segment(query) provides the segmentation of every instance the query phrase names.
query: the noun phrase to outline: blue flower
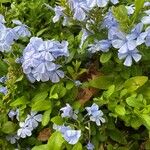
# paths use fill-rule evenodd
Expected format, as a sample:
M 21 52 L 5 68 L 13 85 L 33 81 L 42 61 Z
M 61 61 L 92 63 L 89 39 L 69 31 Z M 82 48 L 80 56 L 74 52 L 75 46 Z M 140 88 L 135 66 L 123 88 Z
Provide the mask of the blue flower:
M 129 50 L 125 52 L 121 53 L 120 51 L 118 54 L 119 59 L 125 59 L 124 64 L 126 66 L 131 66 L 132 64 L 132 59 L 136 60 L 134 61 L 137 62 L 142 58 L 141 53 L 140 55 L 137 49 L 133 49 L 135 50 Z
M 64 138 L 69 144 L 73 145 L 77 143 L 78 142 L 81 135 L 81 130 L 67 130 L 63 135 Z
M 70 126 L 66 126 L 62 125 L 63 126 L 59 126 L 55 124 L 53 125 L 53 129 L 57 130 L 55 131 L 60 131 L 62 135 L 64 138 L 68 143 L 73 145 L 77 143 L 81 135 L 81 130 L 75 130 L 71 129 L 71 127 Z
M 6 95 L 8 91 L 7 87 L 0 87 L 0 93 L 4 94 L 5 95 Z
M 77 80 L 73 82 L 76 83 L 74 84 L 78 87 L 83 84 L 78 80 Z
M 1 14 L 0 15 L 0 23 L 4 24 L 5 23 L 6 23 L 4 16 Z
M 85 109 L 87 110 L 88 114 L 88 115 L 92 115 L 99 110 L 99 106 L 98 105 L 94 103 L 91 107 L 86 107 Z
M 26 126 L 30 127 L 34 129 L 38 126 L 38 122 L 41 122 L 42 120 L 42 115 L 41 114 L 37 114 L 37 112 L 31 112 L 31 114 L 26 116 L 28 117 L 25 119 L 25 122 Z
M 90 115 L 90 120 L 94 122 L 96 122 L 97 126 L 100 126 L 101 124 L 102 123 L 100 122 L 105 123 L 105 119 L 103 117 L 104 114 L 103 113 L 100 109 L 99 111 L 99 106 L 98 105 L 94 103 L 91 107 L 86 107 L 85 109 L 87 110 L 89 117 Z
M 90 34 L 86 29 L 82 29 L 82 35 L 80 44 L 79 48 L 83 48 L 82 47 L 85 41 L 88 37 Z
M 143 24 L 142 23 L 138 23 L 132 30 L 130 36 L 132 36 L 133 39 L 136 39 L 136 45 L 140 45 L 145 42 L 145 37 L 146 39 L 147 33 L 146 32 L 142 32 L 143 28 Z
M 8 115 L 10 119 L 11 117 L 12 121 L 17 114 L 17 111 L 11 110 L 10 110 L 8 114 Z
M 62 108 L 59 110 L 64 112 L 60 115 L 64 118 L 65 117 L 72 118 L 76 120 L 77 118 L 77 111 L 73 111 L 72 107 L 68 104 L 65 105 L 67 106 Z
M 44 3 L 47 8 L 55 12 L 55 16 L 53 18 L 53 22 L 55 23 L 59 21 L 62 16 L 64 16 L 64 15 L 63 11 L 66 9 L 60 6 L 56 6 L 53 8 L 49 5 L 45 3 Z
M 23 55 L 23 61 L 22 65 L 24 73 L 27 74 L 28 79 L 33 83 L 37 80 L 37 81 L 41 81 L 44 82 L 50 80 L 54 83 L 59 82 L 61 77 L 62 79 L 64 76 L 64 72 L 59 69 L 61 66 L 54 63 L 54 62 L 58 57 L 63 56 L 69 56 L 68 49 L 68 42 L 66 41 L 62 41 L 61 43 L 57 41 L 51 40 L 43 41 L 41 38 L 33 37 L 30 40 L 30 42 L 24 50 Z
M 146 46 L 150 46 L 150 27 L 148 27 L 145 32 L 147 33 L 145 40 L 145 42 Z
M 144 16 L 141 21 L 143 24 L 150 24 L 150 10 L 148 10 L 144 12 L 148 15 L 146 16 Z
M 127 10 L 128 15 L 132 15 L 133 14 L 135 10 L 135 6 L 133 5 L 128 5 L 130 6 L 125 6 Z
M 87 13 L 90 9 L 87 4 L 86 0 L 69 0 L 68 2 L 70 7 L 73 12 L 73 18 L 80 21 L 84 21 L 86 19 Z
M 22 22 L 18 20 L 12 20 L 12 21 L 16 26 L 17 24 L 17 26 L 13 28 L 14 32 L 16 32 L 16 33 L 18 37 L 18 38 L 23 37 L 30 37 L 31 36 L 31 32 L 28 30 L 28 26 L 24 24 L 22 24 Z
M 114 27 L 118 27 L 118 23 L 114 16 L 113 15 L 111 11 L 111 9 L 106 15 L 104 18 L 104 20 L 102 26 L 103 27 L 110 29 L 110 28 Z
M 15 134 L 10 135 L 6 136 L 6 138 L 9 142 L 10 141 L 11 144 L 15 144 L 17 140 L 19 140 L 20 137 Z
M 31 136 L 32 134 L 32 132 L 33 128 L 26 125 L 26 123 L 22 122 L 19 123 L 20 129 L 19 128 L 17 132 L 17 136 L 18 136 L 22 138 L 26 138 L 27 136 Z
M 95 148 L 93 144 L 89 141 L 87 145 L 86 146 L 87 150 L 94 150 L 94 148 Z
M 109 40 L 103 40 L 99 41 L 95 41 L 95 43 L 90 45 L 89 44 L 89 48 L 88 51 L 92 53 L 94 53 L 100 51 L 104 52 L 108 52 L 110 47 L 111 47 L 111 41 Z
M 145 2 L 144 5 L 144 7 L 146 7 L 150 6 L 150 2 Z
M 93 8 L 94 7 L 97 5 L 99 7 L 104 7 L 108 4 L 109 0 L 87 0 L 88 6 Z M 118 3 L 120 2 L 117 0 L 110 0 L 114 5 Z
M 54 124 L 53 126 L 53 130 L 54 129 L 57 131 L 61 132 L 63 135 L 67 130 L 71 130 L 71 127 L 70 126 L 58 125 Z
M 0 78 L 0 83 L 5 83 L 7 79 L 7 78 L 8 77 L 4 76 Z
M 129 51 L 130 49 L 130 51 L 135 49 L 137 46 L 135 37 L 131 35 L 126 35 L 120 31 L 121 32 L 116 32 L 114 36 L 115 36 L 117 37 L 113 39 L 112 42 L 113 47 L 119 49 L 119 51 L 118 49 L 119 53 L 124 53 Z

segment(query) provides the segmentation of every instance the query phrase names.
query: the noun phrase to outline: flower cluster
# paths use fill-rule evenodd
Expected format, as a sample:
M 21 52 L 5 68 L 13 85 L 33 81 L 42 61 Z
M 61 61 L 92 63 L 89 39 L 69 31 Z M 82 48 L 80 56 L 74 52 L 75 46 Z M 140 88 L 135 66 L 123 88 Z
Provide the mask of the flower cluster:
M 57 131 L 61 132 L 61 133 L 64 138 L 68 143 L 73 145 L 77 143 L 81 135 L 81 130 L 75 130 L 71 129 L 71 127 L 70 126 L 66 126 L 62 125 L 63 126 L 59 126 L 55 124 L 53 125 L 53 129 L 55 129 Z
M 111 12 L 111 10 L 104 18 L 104 20 L 102 26 L 108 29 L 108 39 L 106 39 L 98 41 L 98 40 L 93 44 L 89 45 L 89 52 L 96 53 L 94 52 L 100 51 L 104 52 L 108 52 L 111 47 L 118 49 L 118 58 L 122 60 L 123 59 L 125 59 L 124 64 L 126 66 L 131 66 L 133 62 L 133 59 L 136 63 L 137 62 L 142 58 L 142 56 L 138 50 L 137 47 L 144 43 L 145 43 L 146 46 L 150 46 L 149 38 L 150 36 L 150 31 L 148 26 L 145 30 L 144 32 L 144 28 L 143 24 L 150 24 L 149 19 L 150 12 L 149 10 L 145 12 L 148 16 L 143 17 L 141 22 L 136 25 L 135 26 L 128 35 L 120 30 L 119 25 L 116 20 L 113 16 Z M 127 8 L 128 12 L 128 14 L 132 14 L 134 12 L 134 8 L 133 8 L 131 13 L 131 9 Z M 130 6 L 133 7 L 135 6 Z
M 42 81 L 44 82 L 50 80 L 54 83 L 59 82 L 61 77 L 62 79 L 64 76 L 64 72 L 59 69 L 61 66 L 54 63 L 54 62 L 58 57 L 63 56 L 69 56 L 68 49 L 68 42 L 66 41 L 62 41 L 61 43 L 57 41 L 51 40 L 44 41 L 40 38 L 36 37 L 32 37 L 30 40 L 30 42 L 24 50 L 23 54 L 22 63 L 23 71 L 27 76 L 28 78 L 32 83 L 36 81 Z
M 67 0 L 67 3 L 73 15 L 73 18 L 74 20 L 83 21 L 87 20 L 89 11 L 95 7 L 96 6 L 100 7 L 104 7 L 108 4 L 109 0 L 91 0 L 93 1 L 89 0 Z M 65 12 L 65 8 L 61 6 L 55 6 L 55 8 L 53 8 L 50 6 L 46 4 L 45 4 L 49 9 L 54 11 L 55 12 L 55 16 L 53 17 L 53 21 L 54 23 L 60 20 L 61 16 L 62 17 L 64 18 L 63 25 L 67 25 L 69 22 L 69 17 L 65 15 L 64 10 Z M 113 5 L 114 3 L 114 5 L 120 2 L 117 0 L 110 0 Z
M 89 117 L 90 115 L 90 120 L 94 122 L 96 122 L 97 126 L 100 126 L 101 124 L 102 123 L 100 122 L 105 123 L 105 119 L 103 117 L 104 114 L 103 113 L 100 109 L 99 111 L 99 106 L 98 105 L 94 103 L 91 107 L 86 107 L 85 109 L 87 110 Z
M 28 26 L 27 26 L 23 24 L 18 20 L 13 20 L 12 22 L 17 25 L 16 27 L 12 28 L 7 28 L 4 23 L 6 23 L 6 22 L 3 16 L 0 13 L 0 51 L 2 52 L 6 51 L 4 52 L 9 52 L 11 49 L 11 47 L 14 42 L 15 41 L 22 37 L 30 36 L 31 34 L 29 30 L 28 31 Z
M 31 136 L 32 135 L 32 131 L 38 126 L 38 122 L 41 122 L 42 118 L 42 115 L 40 114 L 37 115 L 37 112 L 31 112 L 31 114 L 27 116 L 27 119 L 26 117 L 25 122 L 21 122 L 19 123 L 20 129 L 18 129 L 17 134 L 18 137 L 25 138 L 28 136 Z
M 63 125 L 58 125 L 54 124 L 53 127 L 56 131 L 60 131 L 62 135 L 64 138 L 68 143 L 73 145 L 77 143 L 81 135 L 81 130 L 74 130 L 70 128 L 72 127 Z M 85 108 L 88 112 L 88 113 L 85 117 L 85 119 L 87 115 L 90 116 L 90 120 L 94 122 L 99 126 L 101 125 L 100 120 L 103 123 L 105 123 L 105 119 L 103 117 L 103 112 L 100 110 L 99 109 L 98 105 L 94 103 L 91 107 L 87 107 Z M 68 104 L 65 105 L 67 106 L 62 108 L 59 110 L 64 112 L 61 114 L 62 118 L 66 117 L 68 118 L 72 118 L 76 120 L 77 120 L 78 116 L 77 115 L 78 111 L 77 110 L 73 111 L 73 108 Z M 88 150 L 92 150 L 94 149 L 94 145 L 89 142 L 86 147 L 87 147 Z

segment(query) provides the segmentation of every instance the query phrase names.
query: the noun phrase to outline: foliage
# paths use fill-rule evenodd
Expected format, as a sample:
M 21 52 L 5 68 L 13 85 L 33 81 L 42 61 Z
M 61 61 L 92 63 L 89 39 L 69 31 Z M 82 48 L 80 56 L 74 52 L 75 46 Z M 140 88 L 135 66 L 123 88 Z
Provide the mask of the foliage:
M 17 24 L 12 23 L 13 19 L 20 20 L 25 29 L 31 31 L 31 37 L 22 36 L 14 40 L 11 44 L 11 50 L 3 49 L 3 30 L 0 31 L 0 132 L 0 149 L 5 150 L 26 149 L 39 150 L 41 149 L 46 150 L 50 149 L 59 150 L 82 150 L 89 149 L 87 144 L 91 142 L 95 150 L 103 149 L 114 150 L 121 150 L 150 149 L 150 94 L 149 65 L 150 59 L 149 55 L 150 37 L 149 23 L 145 23 L 145 18 L 150 19 L 150 2 L 145 0 L 120 0 L 116 4 L 111 0 L 103 6 L 98 4 L 97 0 L 90 1 L 88 0 L 82 1 L 76 8 L 76 0 L 0 0 L 0 12 L 4 17 L 7 23 L 3 23 L 3 19 L 0 15 L 0 26 L 9 27 L 4 35 L 10 30 L 17 34 L 14 30 Z M 29 68 L 29 72 L 27 74 L 23 63 L 25 58 L 31 62 L 33 54 L 30 53 L 38 50 L 34 56 L 41 64 L 49 61 L 45 55 L 46 60 L 43 59 L 41 44 L 37 42 L 29 51 L 29 58 L 24 54 L 32 36 L 42 38 L 45 43 L 45 52 L 49 50 L 51 55 L 55 58 L 55 63 L 50 60 L 54 64 L 61 65 L 61 70 L 65 74 L 62 78 L 59 72 L 55 72 L 59 68 L 47 71 L 51 74 L 55 73 L 53 77 L 61 77 L 60 81 L 55 83 L 50 79 L 43 83 L 36 74 L 37 64 L 32 60 L 33 67 Z M 29 80 L 30 68 L 34 73 L 34 78 L 38 80 L 33 83 Z M 39 75 L 46 73 L 41 66 Z M 64 48 L 63 41 L 70 43 Z M 121 43 L 124 43 L 126 48 L 122 48 Z M 85 6 L 86 1 L 90 7 Z M 137 27 L 141 22 L 143 26 Z

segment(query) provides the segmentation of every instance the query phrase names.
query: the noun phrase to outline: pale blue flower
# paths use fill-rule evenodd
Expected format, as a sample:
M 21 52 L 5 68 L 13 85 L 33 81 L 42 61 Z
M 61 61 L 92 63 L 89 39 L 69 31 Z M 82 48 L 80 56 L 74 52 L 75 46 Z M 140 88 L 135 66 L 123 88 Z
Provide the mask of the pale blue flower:
M 31 114 L 26 116 L 28 117 L 25 119 L 25 122 L 26 126 L 30 127 L 34 129 L 38 126 L 38 122 L 41 122 L 42 120 L 42 114 L 37 114 L 37 112 L 31 112 Z
M 45 3 L 45 6 L 49 9 L 55 12 L 55 16 L 53 18 L 53 22 L 55 23 L 59 21 L 61 17 L 62 18 L 63 16 L 64 19 L 62 24 L 64 25 L 62 26 L 67 26 L 65 25 L 69 24 L 69 19 L 64 13 L 65 8 L 64 8 L 61 6 L 56 6 L 53 8 L 49 5 Z
M 81 130 L 67 130 L 63 135 L 64 138 L 69 144 L 73 145 L 77 143 L 78 142 L 81 135 Z
M 8 52 L 11 50 L 11 46 L 14 42 L 14 41 L 17 37 L 15 32 L 11 29 L 10 28 L 6 28 L 4 25 L 0 24 L 0 51 L 3 52 L 5 51 Z
M 58 125 L 54 124 L 53 127 L 53 129 L 62 133 L 63 135 L 67 130 L 71 130 L 71 127 L 70 126 Z
M 79 48 L 83 48 L 82 47 L 85 41 L 88 37 L 90 34 L 86 29 L 82 29 L 82 35 L 80 44 Z
M 72 118 L 76 120 L 77 118 L 77 111 L 73 111 L 73 109 L 69 104 L 65 104 L 67 105 L 59 110 L 63 112 L 61 115 L 63 118 L 68 117 L 68 118 Z
M 88 114 L 88 115 L 92 115 L 96 112 L 99 111 L 99 106 L 98 105 L 94 103 L 91 107 L 86 107 L 85 109 L 87 110 Z
M 19 128 L 17 132 L 17 136 L 18 136 L 22 138 L 26 138 L 27 136 L 31 136 L 32 134 L 32 132 L 33 128 L 26 125 L 26 123 L 22 122 L 19 123 L 20 129 Z
M 142 23 L 138 23 L 132 30 L 130 36 L 132 36 L 133 39 L 136 39 L 136 45 L 140 45 L 144 43 L 145 41 L 145 37 L 146 39 L 147 33 L 146 32 L 142 32 L 143 28 L 143 24 Z
M 150 46 L 150 27 L 148 27 L 145 32 L 146 32 L 147 36 L 146 34 L 145 42 L 146 46 Z
M 132 15 L 135 11 L 135 6 L 132 4 L 133 5 L 125 6 L 127 10 L 128 15 Z
M 104 7 L 108 4 L 109 0 L 87 0 L 87 2 L 88 6 L 92 8 L 96 6 L 100 7 Z M 114 6 L 115 4 L 119 3 L 119 0 L 110 0 L 112 4 L 113 2 Z
M 73 19 L 79 20 L 80 21 L 84 21 L 86 19 L 87 15 L 87 13 L 90 9 L 87 4 L 86 0 L 68 0 L 69 5 L 71 10 L 72 10 L 73 14 Z
M 104 18 L 104 20 L 102 26 L 103 27 L 108 28 L 109 29 L 113 27 L 118 27 L 118 22 L 117 21 L 113 15 L 111 11 L 110 9 Z
M 0 15 L 0 23 L 4 24 L 5 23 L 6 23 L 4 16 L 1 14 Z
M 72 127 L 68 126 L 60 125 L 62 126 L 54 124 L 53 126 L 53 130 L 54 129 L 57 131 L 61 132 L 61 133 L 64 138 L 68 143 L 73 145 L 77 143 L 81 135 L 81 130 L 74 130 L 70 128 Z
M 5 96 L 8 92 L 8 91 L 7 87 L 0 87 L 0 93 L 4 94 Z
M 19 64 L 22 64 L 23 62 L 23 57 L 19 57 L 21 58 L 16 58 L 15 62 Z
M 150 10 L 148 10 L 144 12 L 148 15 L 146 16 L 144 16 L 141 21 L 143 24 L 150 24 Z
M 119 32 L 120 31 L 116 32 L 114 36 L 116 36 L 112 41 L 112 46 L 115 48 L 120 50 L 118 50 L 119 52 L 120 53 L 125 53 L 129 51 L 133 50 L 137 47 L 136 40 L 135 36 L 129 35 L 127 35 L 121 32 L 121 31 Z
M 9 118 L 11 118 L 13 121 L 14 118 L 17 114 L 18 113 L 14 110 L 10 110 L 8 114 Z
M 82 85 L 82 84 L 79 80 L 75 80 L 77 81 L 74 81 L 75 85 L 78 87 Z
M 49 9 L 55 12 L 55 16 L 53 18 L 53 22 L 55 23 L 59 21 L 62 16 L 64 16 L 64 12 L 62 12 L 66 9 L 60 6 L 56 6 L 53 8 L 49 5 L 45 3 L 45 6 Z
M 90 116 L 90 120 L 96 123 L 98 127 L 99 126 L 101 125 L 101 122 L 104 123 L 105 123 L 105 119 L 103 117 L 104 114 L 102 114 L 104 113 L 100 110 L 95 112 Z
M 146 7 L 150 6 L 150 2 L 145 2 L 144 5 L 144 7 Z
M 95 148 L 93 144 L 89 141 L 87 145 L 86 146 L 87 150 L 94 150 L 94 148 Z
M 16 33 L 18 37 L 18 38 L 23 37 L 30 37 L 31 36 L 31 32 L 28 30 L 28 26 L 24 24 L 22 24 L 22 22 L 18 20 L 12 20 L 12 22 L 16 25 L 18 25 L 12 29 L 16 32 Z
M 88 51 L 92 53 L 94 53 L 100 51 L 104 52 L 108 52 L 110 47 L 111 47 L 111 41 L 109 40 L 102 40 L 100 41 L 95 41 L 95 43 L 90 45 L 89 46 Z
M 128 50 L 128 51 L 123 53 L 119 52 L 118 55 L 119 59 L 125 59 L 124 64 L 126 66 L 131 66 L 133 61 L 132 61 L 134 58 L 135 62 L 137 62 L 142 58 L 141 53 L 140 55 L 137 49 L 133 49 L 135 50 Z
M 98 105 L 94 103 L 91 107 L 86 107 L 85 109 L 87 110 L 89 117 L 90 115 L 90 120 L 94 122 L 96 122 L 96 123 L 99 127 L 101 124 L 102 123 L 100 122 L 105 123 L 105 119 L 103 117 L 104 114 L 103 113 L 100 109 L 99 111 L 99 106 Z
M 7 79 L 7 78 L 8 77 L 4 76 L 0 78 L 0 83 L 5 83 Z
M 18 139 L 19 141 L 20 137 L 15 134 L 13 134 L 11 135 L 6 136 L 6 138 L 9 142 L 10 141 L 11 144 L 15 144 Z

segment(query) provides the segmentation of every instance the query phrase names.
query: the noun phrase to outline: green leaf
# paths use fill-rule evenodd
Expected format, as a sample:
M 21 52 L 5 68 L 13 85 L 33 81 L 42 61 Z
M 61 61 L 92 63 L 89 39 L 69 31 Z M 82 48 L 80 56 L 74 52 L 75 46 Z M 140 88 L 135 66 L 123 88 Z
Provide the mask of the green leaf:
M 1 0 L 0 3 L 6 3 L 11 2 L 11 0 Z
M 127 11 L 126 7 L 124 5 L 120 5 L 116 7 L 113 7 L 112 11 L 113 9 L 113 14 L 119 23 L 119 24 L 121 28 L 122 29 L 127 32 L 130 30 L 131 21 L 130 21 Z
M 41 92 L 37 94 L 33 97 L 32 102 L 33 103 L 39 100 L 45 100 L 48 95 L 48 92 Z
M 7 134 L 13 133 L 15 130 L 16 129 L 16 125 L 12 122 L 10 121 L 8 121 L 2 125 L 2 132 L 3 132 Z
M 29 102 L 27 98 L 28 97 L 23 96 L 18 98 L 13 102 L 9 104 L 11 105 L 9 106 L 16 107 L 14 106 L 25 105 L 29 103 Z
M 127 80 L 124 84 L 124 89 L 125 87 L 128 91 L 129 92 L 133 92 L 142 86 L 148 81 L 148 77 L 144 76 L 135 76 L 137 77 L 133 77 Z
M 66 84 L 66 89 L 69 90 L 73 88 L 74 84 L 72 81 L 68 81 Z
M 144 106 L 142 102 L 138 101 L 136 97 L 130 96 L 132 97 L 128 97 L 126 100 L 126 103 L 130 106 L 132 107 L 139 108 Z
M 54 132 L 51 136 L 49 140 L 48 139 L 48 143 L 47 146 L 48 144 L 48 149 L 51 150 L 61 150 L 62 149 L 62 145 L 64 142 L 64 140 L 60 132 Z
M 143 121 L 143 124 L 148 128 L 146 129 L 150 130 L 150 115 L 148 114 L 139 114 L 139 115 Z
M 59 83 L 54 85 L 53 85 L 50 90 L 50 94 L 49 98 L 52 99 L 52 98 L 56 99 L 64 97 L 67 91 L 63 84 Z
M 5 61 L 0 60 L 0 76 L 6 75 L 7 73 L 7 71 L 8 67 L 6 63 L 3 62 Z
M 137 117 L 132 117 L 131 120 L 131 126 L 136 129 L 137 129 L 142 125 L 142 121 L 139 117 L 135 116 Z
M 127 144 L 127 140 L 126 140 L 125 136 L 123 136 L 122 132 L 117 129 L 112 129 L 114 130 L 109 130 L 108 133 L 111 139 L 119 143 L 124 145 Z
M 82 144 L 78 142 L 78 143 L 73 146 L 72 150 L 82 150 Z
M 32 111 L 40 111 L 51 110 L 52 108 L 52 102 L 48 100 L 40 100 L 36 101 L 35 103 L 33 103 L 31 107 L 32 107 Z
M 106 53 L 103 53 L 100 57 L 100 62 L 102 63 L 106 63 L 107 62 L 111 59 L 112 53 L 110 52 Z
M 124 107 L 125 106 L 118 105 L 115 107 L 115 111 L 117 114 L 122 116 L 125 115 L 126 111 Z
M 50 116 L 52 109 L 48 109 L 50 110 L 45 111 L 42 117 L 42 125 L 45 126 L 49 123 L 50 119 Z
M 56 116 L 52 118 L 51 121 L 56 124 L 58 125 L 62 125 L 63 124 L 63 120 L 62 117 L 58 116 Z
M 110 96 L 111 98 L 111 96 L 115 91 L 115 85 L 111 85 L 108 89 L 108 90 L 104 92 L 103 96 L 108 99 Z
M 88 85 L 91 87 L 97 88 L 100 89 L 107 89 L 113 84 L 114 78 L 111 76 L 101 76 L 99 77 L 89 81 Z
M 35 146 L 31 149 L 34 150 L 48 150 L 48 145 L 46 144 L 43 145 Z
M 145 0 L 135 0 L 135 13 L 138 14 L 143 7 Z

